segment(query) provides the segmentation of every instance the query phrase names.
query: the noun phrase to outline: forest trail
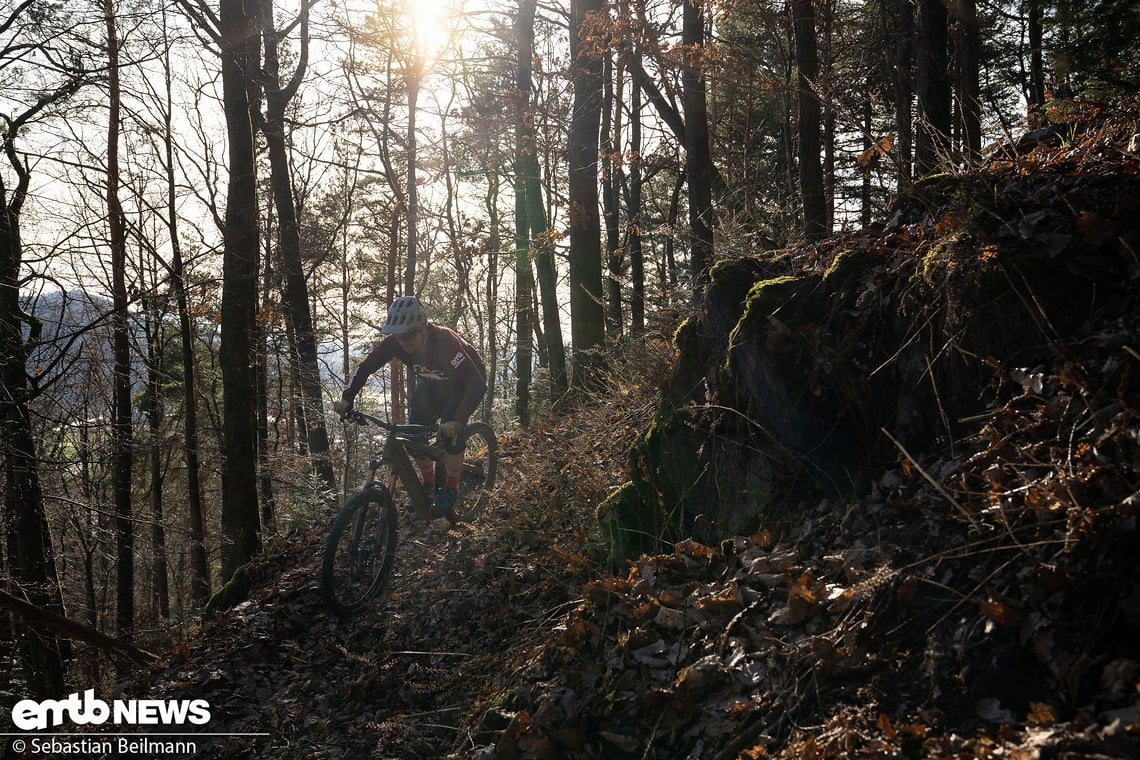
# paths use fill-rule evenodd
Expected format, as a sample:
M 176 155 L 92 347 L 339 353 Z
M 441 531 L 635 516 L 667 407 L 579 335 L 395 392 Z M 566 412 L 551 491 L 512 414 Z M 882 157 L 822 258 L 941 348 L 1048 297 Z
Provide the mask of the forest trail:
M 210 732 L 225 734 L 265 734 L 200 743 L 195 757 L 436 758 L 494 740 L 491 734 L 472 736 L 473 727 L 490 708 L 490 728 L 502 718 L 491 703 L 512 683 L 581 597 L 581 585 L 602 569 L 579 552 L 598 538 L 589 534 L 592 506 L 622 479 L 625 450 L 651 410 L 647 392 L 631 394 L 629 386 L 588 418 L 563 418 L 560 424 L 501 439 L 499 477 L 489 505 L 474 524 L 415 523 L 402 514 L 396 563 L 379 597 L 353 618 L 339 618 L 323 606 L 317 581 L 321 554 L 332 514 L 319 520 L 309 529 L 275 539 L 250 569 L 253 589 L 247 600 L 205 622 L 198 636 L 175 647 L 168 665 L 128 687 L 129 696 L 166 699 L 206 698 L 211 707 Z M 584 458 L 579 464 L 563 459 L 571 450 Z
M 159 677 L 152 695 L 178 699 L 182 692 L 209 700 L 214 717 L 210 730 L 225 733 L 268 733 L 268 737 L 233 738 L 203 755 L 209 757 L 373 757 L 439 757 L 458 740 L 472 708 L 491 696 L 497 679 L 514 666 L 508 661 L 521 642 L 542 636 L 572 597 L 574 589 L 509 544 L 523 538 L 496 502 L 494 515 L 475 525 L 450 526 L 444 521 L 402 525 L 396 565 L 382 594 L 362 613 L 344 620 L 325 610 L 317 584 L 323 530 L 316 529 L 276 541 L 269 551 L 266 571 L 276 576 L 246 601 L 206 624 L 202 638 L 179 649 L 177 659 Z

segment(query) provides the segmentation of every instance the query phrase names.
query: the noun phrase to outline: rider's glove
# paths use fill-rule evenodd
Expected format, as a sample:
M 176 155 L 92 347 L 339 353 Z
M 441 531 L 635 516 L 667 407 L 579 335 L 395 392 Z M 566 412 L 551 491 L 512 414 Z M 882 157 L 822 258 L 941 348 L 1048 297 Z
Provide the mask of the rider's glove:
M 352 409 L 353 404 L 351 400 L 341 399 L 333 402 L 332 407 L 333 412 L 342 418 Z
M 463 424 L 455 420 L 443 423 L 438 430 L 438 434 L 440 438 L 455 440 L 461 433 L 463 428 Z

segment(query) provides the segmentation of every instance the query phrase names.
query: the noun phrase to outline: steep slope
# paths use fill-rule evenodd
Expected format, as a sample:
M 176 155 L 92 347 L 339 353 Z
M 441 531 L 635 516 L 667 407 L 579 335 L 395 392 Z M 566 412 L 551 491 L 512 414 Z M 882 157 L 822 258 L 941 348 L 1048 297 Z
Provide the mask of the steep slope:
M 602 519 L 623 549 L 662 552 L 635 560 L 626 576 L 595 581 L 531 674 L 513 706 L 515 721 L 492 756 L 661 758 L 810 757 L 1136 757 L 1140 750 L 1140 583 L 1136 576 L 1140 415 L 1140 162 L 1132 147 L 1136 114 L 1109 114 L 1092 105 L 1066 128 L 1051 130 L 974 173 L 925 181 L 903 200 L 887 224 L 784 255 L 725 262 L 715 271 L 707 300 L 679 332 L 680 359 L 670 398 L 629 453 L 630 480 L 603 506 Z
M 400 565 L 385 596 L 358 619 L 338 620 L 320 608 L 314 572 L 324 524 L 277 544 L 255 571 L 250 600 L 214 619 L 160 671 L 128 687 L 128 693 L 159 698 L 207 698 L 213 709 L 212 732 L 266 735 L 219 737 L 196 757 L 575 758 L 1134 757 L 1140 754 L 1140 583 L 1135 574 L 1140 494 L 1140 227 L 1140 159 L 1127 148 L 1137 117 L 1088 110 L 1068 130 L 1055 129 L 969 175 L 932 179 L 900 203 L 888 223 L 813 248 L 722 263 L 705 309 L 678 331 L 679 354 L 671 385 L 647 381 L 673 362 L 666 348 L 634 358 L 641 371 L 617 374 L 606 394 L 533 431 L 503 440 L 506 467 L 491 519 L 463 529 L 436 524 L 403 529 Z M 604 501 L 600 521 L 631 558 L 606 575 L 593 508 Z

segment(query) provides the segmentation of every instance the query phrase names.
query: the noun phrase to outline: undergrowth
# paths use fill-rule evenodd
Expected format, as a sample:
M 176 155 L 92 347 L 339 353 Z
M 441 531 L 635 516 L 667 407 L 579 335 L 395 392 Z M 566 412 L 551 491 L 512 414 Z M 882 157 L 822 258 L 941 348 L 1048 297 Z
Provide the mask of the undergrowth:
M 657 334 L 608 349 L 599 387 L 588 394 L 571 395 L 558 402 L 529 428 L 511 433 L 502 443 L 500 459 L 505 476 L 496 490 L 504 508 L 515 512 L 512 531 L 523 544 L 547 546 L 580 580 L 605 574 L 609 548 L 597 526 L 596 507 L 628 478 L 626 463 L 629 446 L 648 426 L 668 384 L 675 358 L 671 342 Z

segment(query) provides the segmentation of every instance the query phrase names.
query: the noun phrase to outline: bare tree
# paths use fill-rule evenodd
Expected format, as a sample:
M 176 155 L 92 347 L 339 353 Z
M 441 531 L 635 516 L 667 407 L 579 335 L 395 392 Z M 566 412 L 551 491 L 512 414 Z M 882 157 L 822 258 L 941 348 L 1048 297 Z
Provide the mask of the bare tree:
M 935 171 L 940 161 L 948 157 L 951 126 L 951 92 L 948 70 L 947 43 L 947 10 L 942 0 L 918 0 L 916 55 L 916 87 L 918 99 L 918 124 L 915 149 L 916 175 L 923 176 Z
M 646 289 L 644 266 L 642 218 L 643 207 L 642 202 L 643 184 L 642 159 L 642 89 L 636 86 L 631 88 L 630 125 L 630 173 L 627 221 L 627 236 L 629 253 L 631 286 L 632 290 L 630 304 L 631 332 L 635 335 L 645 330 L 645 301 Z
M 163 53 L 162 156 L 166 187 L 165 200 L 166 225 L 171 248 L 170 286 L 176 301 L 182 374 L 183 446 L 186 466 L 186 481 L 190 545 L 190 597 L 197 608 L 204 606 L 210 595 L 210 572 L 206 548 L 206 521 L 202 496 L 197 392 L 198 376 L 193 348 L 195 339 L 190 312 L 186 262 L 183 257 L 177 198 L 177 177 L 176 173 L 172 67 L 166 13 L 162 19 L 166 46 Z
M 682 31 L 683 63 L 682 78 L 683 84 L 685 167 L 688 191 L 692 284 L 694 295 L 708 280 L 708 271 L 712 263 L 714 251 L 712 189 L 714 172 L 712 163 L 707 112 L 707 97 L 704 74 L 705 61 L 704 56 L 705 17 L 703 11 L 703 0 L 684 0 Z
M 827 211 L 824 196 L 823 172 L 820 159 L 821 143 L 820 131 L 821 113 L 819 100 L 815 92 L 819 70 L 815 18 L 812 0 L 793 0 L 792 7 L 798 75 L 797 91 L 798 101 L 798 162 L 803 211 L 804 237 L 810 240 L 819 238 L 827 234 Z
M 329 450 L 329 439 L 324 420 L 322 391 L 314 326 L 309 301 L 309 289 L 303 268 L 299 227 L 285 132 L 286 112 L 304 77 L 308 62 L 308 4 L 303 2 L 300 18 L 300 48 L 298 62 L 288 82 L 281 84 L 278 47 L 282 36 L 276 29 L 273 2 L 265 2 L 263 9 L 264 63 L 262 80 L 266 99 L 266 114 L 260 125 L 268 146 L 271 171 L 270 182 L 277 216 L 278 248 L 284 279 L 284 306 L 293 348 L 292 363 L 299 378 L 307 447 L 316 471 L 331 493 L 336 487 Z
M 608 49 L 603 55 L 603 101 L 601 111 L 601 135 L 603 142 L 600 159 L 601 169 L 601 191 L 602 213 L 606 235 L 605 245 L 607 266 L 606 278 L 607 292 L 606 331 L 611 342 L 620 339 L 623 325 L 622 306 L 622 293 L 624 256 L 621 245 L 620 212 L 619 200 L 621 180 L 621 107 L 620 82 L 622 74 L 620 68 L 614 66 L 613 56 Z
M 0 145 L 15 183 L 9 186 L 4 172 L 0 172 L 0 390 L 0 451 L 4 468 L 4 515 L 7 529 L 6 546 L 10 572 L 22 596 L 35 607 L 63 614 L 62 597 L 54 560 L 53 544 L 46 519 L 40 474 L 38 449 L 27 404 L 38 391 L 27 375 L 28 348 L 22 331 L 27 325 L 29 341 L 39 340 L 40 326 L 36 319 L 21 308 L 21 270 L 24 254 L 20 218 L 28 193 L 31 174 L 17 145 L 21 130 L 78 91 L 85 82 L 83 72 L 65 72 L 61 82 L 40 94 L 33 102 L 19 105 L 15 113 L 4 116 L 6 128 L 0 136 Z M 64 660 L 60 641 L 52 634 L 26 630 L 21 638 L 20 649 L 32 693 L 39 698 L 57 697 L 64 691 Z M 32 14 L 33 0 L 24 0 L 0 22 L 0 60 L 14 60 L 36 43 L 23 35 L 38 31 Z
M 106 195 L 109 242 L 112 262 L 113 334 L 114 369 L 113 376 L 112 469 L 116 546 L 116 590 L 117 624 L 120 635 L 129 638 L 134 628 L 134 524 L 132 513 L 133 429 L 132 419 L 130 331 L 126 277 L 127 246 L 126 241 L 126 222 L 119 193 L 121 178 L 119 159 L 119 138 L 122 100 L 120 73 L 120 54 L 115 7 L 112 0 L 103 0 L 108 68 L 108 102 Z
M 259 233 L 255 150 L 253 130 L 257 72 L 260 64 L 259 9 L 243 0 L 220 0 L 219 28 L 222 57 L 222 81 L 229 156 L 229 175 L 224 227 L 223 286 L 221 313 L 221 358 L 224 393 L 222 497 L 222 521 L 224 540 L 222 552 L 222 575 L 226 579 L 258 553 L 261 545 L 256 473 L 257 461 L 255 415 L 256 374 L 253 344 L 256 333 L 256 315 L 259 250 Z
M 518 267 L 529 276 L 531 270 L 530 255 L 534 250 L 534 261 L 541 298 L 542 323 L 552 396 L 557 397 L 566 392 L 568 381 L 565 350 L 560 323 L 556 265 L 549 241 L 549 225 L 543 197 L 537 131 L 535 127 L 536 107 L 532 104 L 535 11 L 537 0 L 520 0 L 515 35 L 517 68 L 516 75 L 516 153 L 515 166 L 516 226 L 519 245 Z M 520 348 L 525 340 L 529 344 L 531 332 L 531 287 L 528 282 L 518 294 L 516 305 L 519 315 L 516 333 Z M 528 364 L 525 393 L 529 394 L 529 368 Z M 519 256 L 524 254 L 528 257 L 525 265 Z M 523 390 L 523 380 L 520 376 L 518 387 Z M 521 359 L 517 371 L 523 371 Z
M 574 352 L 572 381 L 574 386 L 581 388 L 594 384 L 601 367 L 602 359 L 599 352 L 605 341 L 597 161 L 602 97 L 603 16 L 601 0 L 571 0 L 570 40 L 573 106 L 567 146 L 570 241 L 570 288 L 571 330 Z

